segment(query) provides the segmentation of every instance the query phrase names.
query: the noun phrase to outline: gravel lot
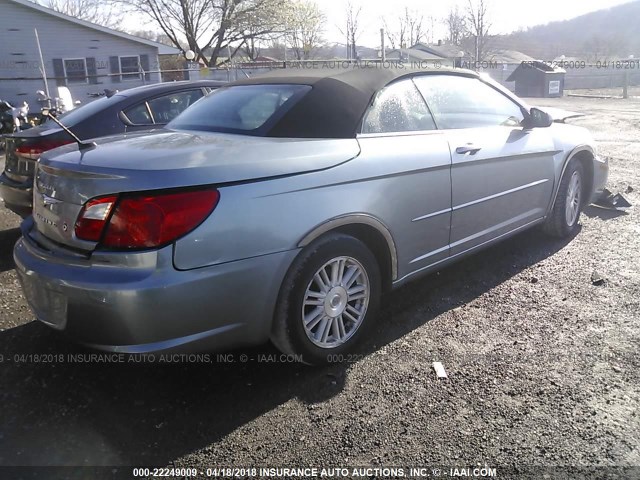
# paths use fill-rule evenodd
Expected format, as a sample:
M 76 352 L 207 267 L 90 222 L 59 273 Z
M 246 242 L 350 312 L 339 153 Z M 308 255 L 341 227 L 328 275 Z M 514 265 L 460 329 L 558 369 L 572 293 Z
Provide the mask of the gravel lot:
M 13 268 L 11 248 L 18 237 L 18 218 L 0 206 L 0 465 L 175 465 L 201 468 L 224 466 L 350 467 L 355 466 L 488 466 L 497 469 L 498 478 L 542 478 L 540 467 L 567 467 L 546 473 L 552 478 L 579 478 L 578 467 L 610 467 L 581 470 L 583 478 L 602 478 L 617 472 L 621 478 L 640 477 L 640 324 L 640 227 L 638 208 L 623 216 L 592 207 L 582 216 L 582 231 L 571 241 L 554 241 L 533 230 L 388 295 L 377 330 L 364 356 L 351 363 L 313 369 L 272 359 L 277 353 L 270 346 L 232 353 L 236 362 L 226 363 L 211 354 L 210 363 L 120 364 L 88 360 L 86 351 L 69 344 L 33 319 L 20 290 Z M 588 113 L 587 117 L 573 121 L 590 128 L 611 163 L 610 190 L 623 192 L 630 203 L 640 204 L 640 99 L 618 100 L 567 98 L 559 100 L 535 100 L 530 102 Z M 442 361 L 450 378 L 437 380 L 431 362 Z M 593 271 L 607 279 L 603 286 L 592 285 Z M 66 473 L 49 471 L 42 478 L 66 478 Z M 131 470 L 101 470 L 106 477 Z M 611 467 L 639 467 L 621 472 Z

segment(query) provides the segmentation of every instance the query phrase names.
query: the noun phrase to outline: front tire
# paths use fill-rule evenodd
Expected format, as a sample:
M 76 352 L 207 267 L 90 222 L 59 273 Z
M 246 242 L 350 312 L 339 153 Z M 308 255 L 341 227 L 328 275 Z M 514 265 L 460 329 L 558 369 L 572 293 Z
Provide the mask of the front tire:
M 369 249 L 360 241 L 353 237 L 342 234 L 329 234 L 317 240 L 305 248 L 296 259 L 285 278 L 279 297 L 271 340 L 277 348 L 286 354 L 299 356 L 303 362 L 312 365 L 323 364 L 333 360 L 340 361 L 347 354 L 352 353 L 371 327 L 379 310 L 381 287 L 380 271 L 377 261 Z
M 550 235 L 563 238 L 572 236 L 579 230 L 579 220 L 584 202 L 584 172 L 582 164 L 578 160 L 572 159 L 567 167 L 561 181 L 558 193 L 551 212 L 544 225 L 544 231 Z

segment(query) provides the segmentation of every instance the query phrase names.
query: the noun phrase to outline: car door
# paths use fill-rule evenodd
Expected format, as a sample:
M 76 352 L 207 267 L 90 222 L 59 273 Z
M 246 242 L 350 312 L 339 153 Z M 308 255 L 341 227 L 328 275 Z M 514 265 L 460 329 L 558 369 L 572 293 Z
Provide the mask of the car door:
M 195 89 L 174 92 L 155 97 L 138 103 L 123 110 L 121 117 L 126 125 L 126 131 L 135 131 L 164 126 L 176 117 L 191 105 L 204 96 L 203 90 L 199 88 Z
M 531 224 L 545 215 L 554 184 L 554 146 L 552 137 L 547 129 L 525 129 L 522 125 L 525 113 L 520 105 L 499 90 L 475 77 L 458 75 L 426 75 L 416 78 L 416 83 L 433 113 L 438 128 L 446 132 L 452 156 L 451 182 L 452 186 L 451 255 L 457 255 L 503 235 Z
M 360 157 L 367 166 L 368 174 L 375 180 L 371 183 L 382 221 L 389 227 L 397 247 L 399 279 L 448 257 L 451 197 L 450 175 L 451 157 L 445 135 L 437 130 L 432 115 L 410 77 L 393 83 L 381 90 L 364 116 L 362 129 L 358 139 L 362 150 Z

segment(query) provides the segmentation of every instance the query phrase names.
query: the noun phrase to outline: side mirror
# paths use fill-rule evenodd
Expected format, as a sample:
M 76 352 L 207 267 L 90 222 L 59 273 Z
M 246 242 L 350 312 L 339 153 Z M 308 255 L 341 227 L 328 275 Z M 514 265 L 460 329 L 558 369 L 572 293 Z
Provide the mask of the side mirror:
M 535 107 L 530 109 L 528 116 L 524 120 L 523 126 L 528 129 L 537 128 L 544 128 L 549 127 L 553 124 L 553 120 L 552 116 L 545 112 Z

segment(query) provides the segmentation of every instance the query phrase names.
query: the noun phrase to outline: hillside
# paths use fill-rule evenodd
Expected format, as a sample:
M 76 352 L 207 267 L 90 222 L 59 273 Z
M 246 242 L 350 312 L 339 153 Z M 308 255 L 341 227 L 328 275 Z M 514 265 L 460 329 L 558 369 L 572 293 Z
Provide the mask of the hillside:
M 640 17 L 640 0 L 636 0 L 626 4 L 594 12 L 568 20 L 532 27 L 527 30 L 503 36 L 493 37 L 492 48 L 507 48 L 520 51 L 536 58 L 548 60 L 564 55 L 568 57 L 578 57 L 594 60 L 613 57 L 626 58 L 631 54 L 640 59 L 640 29 L 637 22 Z

